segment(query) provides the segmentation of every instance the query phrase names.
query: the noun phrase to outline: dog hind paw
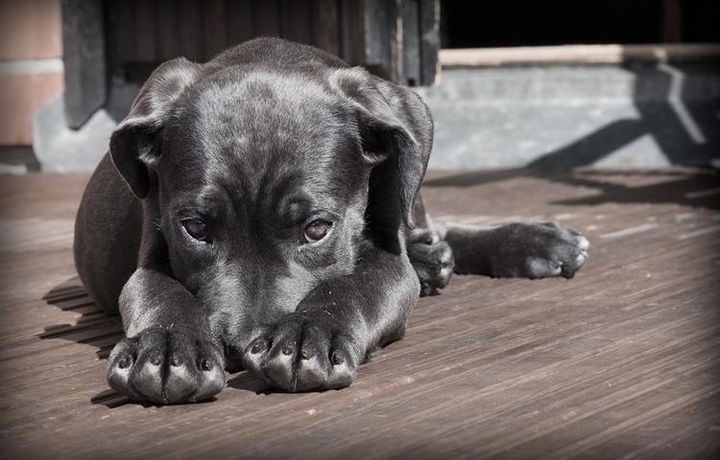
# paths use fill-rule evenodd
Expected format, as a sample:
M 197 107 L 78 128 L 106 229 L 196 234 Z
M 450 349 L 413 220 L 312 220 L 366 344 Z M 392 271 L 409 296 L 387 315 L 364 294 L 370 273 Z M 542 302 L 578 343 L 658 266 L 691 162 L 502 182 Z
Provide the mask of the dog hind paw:
M 510 224 L 502 230 L 507 232 L 507 243 L 503 245 L 508 253 L 503 254 L 494 265 L 495 271 L 494 275 L 500 277 L 510 277 L 517 276 L 535 279 L 561 276 L 565 278 L 572 278 L 587 260 L 590 243 L 578 230 L 553 222 L 528 222 L 522 223 Z

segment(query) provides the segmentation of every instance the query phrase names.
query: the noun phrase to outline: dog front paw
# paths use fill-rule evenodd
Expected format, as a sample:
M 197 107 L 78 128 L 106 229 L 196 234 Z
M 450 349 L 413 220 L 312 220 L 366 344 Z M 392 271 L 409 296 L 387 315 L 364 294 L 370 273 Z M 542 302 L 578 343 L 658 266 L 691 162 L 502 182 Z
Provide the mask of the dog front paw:
M 497 230 L 505 232 L 502 238 L 498 255 L 495 259 L 493 266 L 493 275 L 500 277 L 525 277 L 533 279 L 562 276 L 571 279 L 584 264 L 588 257 L 589 241 L 578 231 L 572 228 L 563 226 L 555 222 L 524 222 L 510 224 Z
M 225 384 L 222 354 L 213 344 L 184 331 L 151 328 L 133 337 L 124 339 L 118 343 L 110 354 L 107 379 L 111 388 L 138 401 L 160 404 L 172 404 L 205 400 L 220 392 Z
M 435 295 L 448 284 L 453 271 L 454 261 L 452 250 L 446 241 L 441 241 L 436 233 L 427 229 L 414 229 L 409 233 L 407 244 L 408 256 L 416 272 L 421 284 L 421 296 Z
M 349 336 L 342 333 L 341 329 L 324 318 L 318 318 L 308 313 L 292 313 L 275 326 L 263 328 L 251 342 L 244 352 L 244 363 L 246 368 L 255 375 L 276 387 L 291 392 L 333 389 L 337 389 L 349 386 L 356 376 L 360 358 L 364 352 L 357 347 Z

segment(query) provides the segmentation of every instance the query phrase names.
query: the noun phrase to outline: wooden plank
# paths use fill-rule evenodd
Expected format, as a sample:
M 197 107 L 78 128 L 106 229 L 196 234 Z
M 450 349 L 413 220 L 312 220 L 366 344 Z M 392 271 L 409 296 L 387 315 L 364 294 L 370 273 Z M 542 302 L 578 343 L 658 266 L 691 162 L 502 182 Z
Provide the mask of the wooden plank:
M 434 84 L 436 76 L 439 71 L 438 56 L 440 49 L 440 38 L 439 34 L 440 20 L 440 0 L 420 0 L 419 14 L 420 18 L 420 25 L 421 65 L 421 76 L 420 85 L 428 86 Z
M 156 31 L 158 38 L 158 56 L 159 60 L 164 61 L 184 55 L 178 38 L 180 25 L 177 3 L 172 0 L 158 0 L 157 5 L 157 18 Z
M 312 26 L 313 44 L 318 47 L 334 55 L 340 55 L 341 51 L 340 21 L 339 0 L 316 0 L 312 2 L 313 11 L 312 16 Z
M 204 45 L 203 54 L 203 59 L 208 60 L 226 48 L 228 44 L 226 33 L 226 19 L 227 13 L 225 0 L 206 0 L 202 5 Z
M 178 23 L 177 38 L 179 42 L 182 55 L 190 60 L 197 61 L 204 60 L 203 51 L 204 40 L 203 35 L 203 25 L 200 0 L 180 0 L 178 3 Z
M 402 6 L 403 10 L 402 15 L 402 30 L 403 36 L 402 43 L 404 83 L 413 86 L 421 82 L 421 73 L 420 69 L 421 65 L 420 28 L 419 5 L 418 0 L 402 0 Z
M 235 1 L 228 1 L 225 6 L 226 10 L 225 27 L 227 35 L 228 45 L 229 46 L 241 43 L 251 38 L 254 33 L 253 19 L 254 9 L 254 5 L 252 0 L 237 0 Z
M 120 444 L 126 458 L 428 458 L 536 458 L 540 451 L 543 458 L 711 458 L 720 451 L 720 358 L 720 327 L 718 265 L 720 208 L 716 194 L 720 181 L 713 171 L 675 168 L 666 170 L 616 171 L 584 169 L 550 174 L 526 171 L 431 172 L 422 189 L 426 207 L 437 218 L 490 224 L 505 221 L 510 215 L 558 219 L 583 231 L 591 241 L 589 262 L 573 280 L 526 280 L 455 276 L 440 296 L 420 299 L 410 320 L 407 335 L 362 366 L 358 380 L 345 390 L 303 394 L 276 393 L 244 372 L 230 376 L 228 386 L 213 402 L 186 406 L 144 408 L 109 390 L 105 381 L 106 354 L 120 335 L 119 318 L 106 316 L 93 307 L 74 274 L 71 252 L 73 219 L 87 175 L 6 177 L 0 183 L 0 231 L 9 238 L 0 247 L 0 396 L 3 400 L 0 437 L 7 458 L 115 458 Z
M 135 48 L 132 61 L 137 61 L 154 63 L 158 60 L 157 45 L 157 38 L 156 28 L 158 24 L 156 17 L 157 7 L 154 1 L 140 0 L 134 0 L 134 20 Z
M 340 57 L 352 65 L 361 65 L 366 63 L 366 51 L 365 46 L 366 38 L 365 17 L 364 2 L 349 0 L 340 0 L 340 13 L 342 28 L 342 53 Z
M 395 81 L 399 80 L 401 71 L 399 59 L 397 36 L 398 28 L 397 29 L 398 17 L 402 12 L 397 9 L 397 2 L 381 0 L 367 0 L 364 2 L 365 56 L 363 64 L 376 74 L 384 78 Z
M 280 22 L 280 36 L 289 40 L 298 42 L 312 44 L 311 29 L 311 15 L 312 9 L 310 0 L 280 0 L 279 4 Z
M 262 0 L 253 2 L 253 9 L 255 29 L 254 35 L 259 36 L 280 36 L 280 9 L 278 0 Z

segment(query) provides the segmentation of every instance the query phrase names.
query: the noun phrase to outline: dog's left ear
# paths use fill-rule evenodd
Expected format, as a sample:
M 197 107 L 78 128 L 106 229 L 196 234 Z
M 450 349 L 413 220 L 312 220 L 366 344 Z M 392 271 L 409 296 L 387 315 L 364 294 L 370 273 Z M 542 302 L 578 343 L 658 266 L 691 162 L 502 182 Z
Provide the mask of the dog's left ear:
M 151 179 L 148 170 L 156 164 L 161 154 L 161 147 L 157 140 L 158 134 L 169 117 L 175 102 L 180 95 L 199 78 L 202 65 L 191 62 L 183 58 L 177 58 L 162 64 L 155 70 L 142 87 L 127 116 L 117 127 L 110 137 L 110 154 L 114 165 L 135 196 L 140 199 L 145 198 L 149 191 Z
M 369 208 L 376 206 L 384 219 L 390 218 L 392 208 L 399 208 L 399 213 L 410 228 L 414 227 L 412 212 L 414 201 L 425 173 L 432 143 L 432 121 L 427 108 L 418 95 L 408 89 L 383 80 L 358 67 L 334 70 L 329 80 L 332 87 L 348 100 L 357 111 L 363 159 L 374 168 L 371 174 Z M 399 199 L 393 204 L 391 196 Z M 402 113 L 394 107 L 402 107 Z M 372 215 L 374 209 L 368 209 Z

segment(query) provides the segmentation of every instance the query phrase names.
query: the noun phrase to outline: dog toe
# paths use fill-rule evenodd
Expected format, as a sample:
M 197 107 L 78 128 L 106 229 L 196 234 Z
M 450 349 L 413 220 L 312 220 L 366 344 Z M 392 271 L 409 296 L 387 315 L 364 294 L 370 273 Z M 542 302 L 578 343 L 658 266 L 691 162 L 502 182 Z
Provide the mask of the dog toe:
M 284 391 L 295 392 L 320 390 L 346 387 L 353 381 L 356 374 L 357 360 L 353 358 L 353 347 L 348 339 L 333 334 L 329 326 L 322 324 L 314 324 L 313 320 L 305 315 L 292 314 L 272 329 L 263 331 L 261 335 L 251 342 L 246 349 L 244 361 L 246 368 L 261 379 Z
M 204 400 L 216 394 L 224 387 L 225 379 L 221 355 L 209 342 L 195 339 L 187 333 L 157 329 L 142 331 L 138 336 L 120 341 L 111 354 L 107 377 L 109 385 L 117 391 L 139 401 L 160 404 L 172 404 Z
M 421 285 L 421 296 L 434 295 L 447 285 L 453 272 L 454 260 L 452 250 L 447 242 L 439 240 L 437 234 L 428 230 L 414 230 L 409 240 L 407 249 L 408 255 L 417 275 Z

